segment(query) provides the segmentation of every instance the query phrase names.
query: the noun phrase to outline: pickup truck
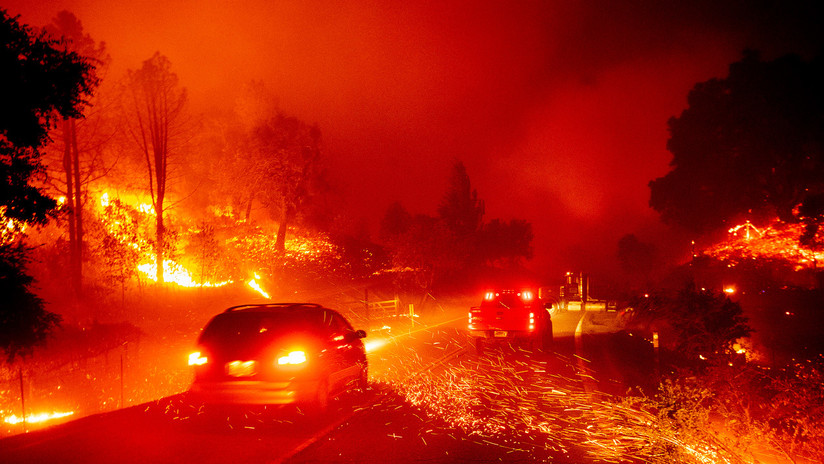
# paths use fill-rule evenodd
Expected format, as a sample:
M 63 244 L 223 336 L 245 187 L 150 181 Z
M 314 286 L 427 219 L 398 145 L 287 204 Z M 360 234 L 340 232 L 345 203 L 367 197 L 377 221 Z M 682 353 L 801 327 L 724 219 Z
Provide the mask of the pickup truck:
M 552 320 L 546 304 L 531 290 L 502 289 L 486 291 L 480 306 L 470 308 L 468 323 L 470 337 L 474 338 L 476 353 L 482 354 L 486 343 L 517 342 L 527 341 L 534 350 L 547 350 L 551 349 L 553 342 Z

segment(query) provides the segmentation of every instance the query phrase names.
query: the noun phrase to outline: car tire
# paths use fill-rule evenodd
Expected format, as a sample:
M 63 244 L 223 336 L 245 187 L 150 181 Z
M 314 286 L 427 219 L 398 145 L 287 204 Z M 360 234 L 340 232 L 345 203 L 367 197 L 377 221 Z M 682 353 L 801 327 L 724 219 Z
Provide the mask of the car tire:
M 484 341 L 483 337 L 477 337 L 476 336 L 474 346 L 475 344 L 475 350 L 477 355 L 480 356 L 484 354 Z
M 307 406 L 308 412 L 312 415 L 319 415 L 325 413 L 329 406 L 329 386 L 328 379 L 324 378 L 319 380 L 317 389 L 314 396 Z

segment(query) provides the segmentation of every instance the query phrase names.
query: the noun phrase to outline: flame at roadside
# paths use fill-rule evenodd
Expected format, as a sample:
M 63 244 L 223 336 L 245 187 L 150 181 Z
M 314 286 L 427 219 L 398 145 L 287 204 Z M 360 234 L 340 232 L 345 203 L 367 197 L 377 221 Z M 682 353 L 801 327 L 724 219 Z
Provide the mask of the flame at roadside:
M 40 423 L 73 415 L 73 411 L 68 412 L 59 412 L 49 413 L 31 414 L 25 417 L 25 422 L 29 424 L 36 423 Z M 4 422 L 14 425 L 24 422 L 23 418 L 13 414 L 4 418 Z
M 271 298 L 269 294 L 265 291 L 263 289 L 258 281 L 260 279 L 259 275 L 255 272 L 254 278 L 247 282 L 248 286 L 252 288 L 262 296 L 267 299 Z

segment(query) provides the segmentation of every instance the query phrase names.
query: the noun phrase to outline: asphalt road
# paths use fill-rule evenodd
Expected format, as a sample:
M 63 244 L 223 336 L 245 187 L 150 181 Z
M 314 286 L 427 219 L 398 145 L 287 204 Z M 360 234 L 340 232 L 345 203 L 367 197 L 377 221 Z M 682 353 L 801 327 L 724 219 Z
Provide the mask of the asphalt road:
M 312 419 L 291 408 L 244 407 L 208 409 L 188 401 L 185 393 L 127 409 L 80 419 L 42 430 L 0 440 L 0 463 L 178 463 L 419 462 L 637 462 L 643 447 L 643 432 L 627 433 L 640 423 L 611 396 L 654 381 L 652 351 L 648 341 L 619 332 L 614 313 L 567 313 L 554 318 L 555 343 L 553 353 L 534 353 L 522 346 L 504 344 L 477 357 L 466 334 L 462 317 L 430 327 L 417 327 L 373 336 L 384 337 L 385 344 L 370 353 L 370 389 L 364 393 L 347 395 L 334 400 L 326 416 Z

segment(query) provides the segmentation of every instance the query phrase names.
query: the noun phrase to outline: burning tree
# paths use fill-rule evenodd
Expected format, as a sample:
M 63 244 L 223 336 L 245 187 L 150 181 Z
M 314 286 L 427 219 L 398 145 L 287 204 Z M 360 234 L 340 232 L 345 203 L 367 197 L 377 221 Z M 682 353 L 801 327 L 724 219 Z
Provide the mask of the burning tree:
M 285 250 L 286 236 L 288 227 L 312 196 L 324 185 L 321 158 L 321 134 L 318 126 L 310 126 L 296 118 L 279 113 L 264 120 L 253 129 L 254 153 L 252 159 L 261 164 L 264 175 L 259 190 L 262 201 L 272 213 L 279 217 L 279 225 L 276 242 L 276 249 L 281 253 Z
M 127 126 L 133 141 L 138 148 L 146 163 L 148 188 L 156 216 L 156 239 L 155 246 L 157 269 L 157 282 L 163 283 L 164 256 L 166 235 L 164 219 L 166 197 L 170 179 L 169 175 L 170 159 L 180 154 L 187 128 L 185 110 L 187 99 L 186 90 L 178 86 L 178 78 L 171 70 L 171 62 L 158 52 L 149 59 L 144 61 L 140 69 L 129 71 L 127 77 L 128 94 L 129 102 L 125 104 L 129 114 Z
M 127 207 L 120 200 L 116 199 L 105 205 L 101 216 L 102 223 L 109 226 L 98 228 L 99 235 L 98 246 L 95 251 L 103 260 L 104 280 L 121 288 L 121 300 L 125 300 L 126 287 L 130 279 L 136 275 L 140 258 L 138 216 L 136 211 Z
M 8 361 L 42 340 L 59 321 L 59 317 L 45 310 L 42 300 L 28 289 L 34 280 L 25 273 L 26 251 L 21 240 L 26 226 L 46 224 L 57 203 L 34 184 L 43 171 L 40 149 L 48 139 L 48 131 L 58 117 L 71 118 L 80 116 L 82 108 L 97 82 L 92 73 L 95 67 L 76 53 L 62 50 L 42 34 L 38 35 L 0 9 L 0 85 L 1 99 L 4 103 L 0 109 L 0 215 L 5 228 L 0 247 L 0 294 L 4 295 L 0 308 L 0 349 L 5 350 Z

